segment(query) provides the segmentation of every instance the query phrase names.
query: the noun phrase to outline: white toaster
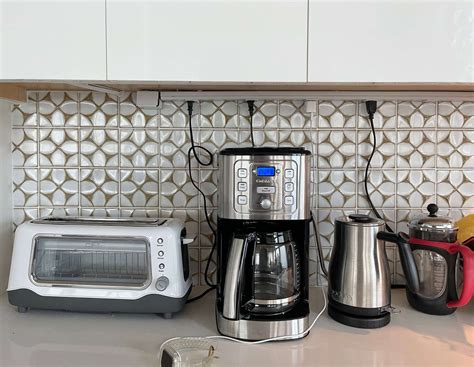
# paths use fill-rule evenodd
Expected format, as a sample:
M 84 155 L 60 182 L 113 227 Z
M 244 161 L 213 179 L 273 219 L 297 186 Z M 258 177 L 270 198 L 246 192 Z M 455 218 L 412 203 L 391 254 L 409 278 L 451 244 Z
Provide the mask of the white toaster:
M 192 280 L 189 272 L 188 245 L 194 240 L 185 238 L 184 223 L 179 219 L 134 218 L 54 217 L 47 217 L 28 222 L 19 226 L 16 231 L 8 287 L 8 296 L 11 304 L 17 306 L 19 312 L 26 312 L 28 308 L 57 309 L 76 311 L 160 313 L 167 318 L 182 309 L 192 288 Z

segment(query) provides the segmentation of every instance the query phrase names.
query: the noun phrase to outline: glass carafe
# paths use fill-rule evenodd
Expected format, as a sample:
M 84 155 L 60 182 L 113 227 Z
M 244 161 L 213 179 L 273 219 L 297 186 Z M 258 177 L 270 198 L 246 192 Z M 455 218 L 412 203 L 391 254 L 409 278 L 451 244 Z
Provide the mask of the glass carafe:
M 257 232 L 253 256 L 253 266 L 252 297 L 244 306 L 247 310 L 253 313 L 276 314 L 284 312 L 290 309 L 298 300 L 300 293 L 300 277 L 299 260 L 295 242 L 293 240 L 291 231 L 284 231 L 280 232 Z

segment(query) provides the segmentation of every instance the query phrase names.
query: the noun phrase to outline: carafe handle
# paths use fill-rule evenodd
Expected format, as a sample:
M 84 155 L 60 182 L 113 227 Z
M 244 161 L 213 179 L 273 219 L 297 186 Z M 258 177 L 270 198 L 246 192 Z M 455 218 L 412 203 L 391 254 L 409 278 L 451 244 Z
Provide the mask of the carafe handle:
M 236 320 L 239 313 L 241 292 L 241 281 L 243 272 L 243 268 L 247 251 L 249 241 L 255 241 L 256 237 L 255 232 L 241 236 L 244 238 L 238 237 L 234 237 L 231 246 L 227 264 L 224 285 L 223 310 L 222 316 L 228 319 Z

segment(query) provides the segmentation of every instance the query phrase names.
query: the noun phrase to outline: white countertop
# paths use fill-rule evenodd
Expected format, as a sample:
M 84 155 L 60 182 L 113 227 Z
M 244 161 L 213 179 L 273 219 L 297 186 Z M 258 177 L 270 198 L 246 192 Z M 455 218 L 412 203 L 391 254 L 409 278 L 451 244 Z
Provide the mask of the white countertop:
M 402 311 L 392 315 L 392 322 L 382 329 L 368 330 L 347 327 L 334 321 L 325 312 L 306 338 L 295 341 L 276 342 L 251 346 L 220 340 L 213 341 L 218 358 L 213 365 L 218 366 L 426 366 L 474 366 L 474 302 L 450 316 L 430 316 L 415 311 L 408 306 L 403 290 L 392 290 L 392 305 Z M 31 310 L 24 314 L 17 313 L 16 308 L 9 305 L 6 295 L 0 296 L 0 366 L 158 366 L 157 353 L 162 342 L 170 337 L 216 335 L 214 312 L 214 295 L 211 293 L 201 300 L 189 305 L 172 319 L 167 320 L 155 315 L 109 314 L 92 314 L 52 311 Z M 311 303 L 321 307 L 323 303 L 319 289 L 312 289 Z

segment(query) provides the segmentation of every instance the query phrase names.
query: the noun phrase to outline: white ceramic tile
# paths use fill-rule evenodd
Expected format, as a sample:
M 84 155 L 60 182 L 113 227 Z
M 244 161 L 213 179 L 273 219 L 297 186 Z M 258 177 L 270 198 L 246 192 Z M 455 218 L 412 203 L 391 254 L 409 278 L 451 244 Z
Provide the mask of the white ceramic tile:
M 396 163 L 396 147 L 397 135 L 395 131 L 387 130 L 380 131 L 376 131 L 376 149 L 371 162 L 371 167 L 376 168 L 394 168 Z M 369 130 L 358 130 L 358 167 L 365 167 L 373 149 L 373 133 Z
M 160 204 L 162 208 L 198 208 L 198 192 L 189 179 L 187 170 L 180 170 L 176 169 L 172 170 L 164 169 L 160 169 L 160 198 L 161 202 Z
M 396 190 L 397 172 L 394 170 L 377 170 L 371 169 L 369 172 L 367 185 L 369 194 L 374 206 L 377 208 L 394 208 L 396 204 Z M 359 171 L 358 198 L 358 208 L 370 208 L 369 203 L 366 198 L 365 185 L 364 186 L 365 171 L 361 170 Z
M 81 141 L 80 145 L 81 159 L 81 166 L 108 167 L 118 167 L 119 163 L 119 131 L 116 129 L 98 129 L 84 128 L 80 130 Z
M 81 191 L 81 205 L 84 207 L 116 207 L 119 203 L 119 171 L 115 169 L 80 169 Z
M 331 171 L 319 171 L 319 182 L 318 186 L 319 202 L 319 207 L 324 208 L 338 208 L 349 207 L 347 208 L 355 207 L 356 203 L 356 171 L 339 171 L 333 170 Z
M 79 169 L 44 168 L 46 169 L 40 169 L 40 195 L 39 204 L 42 206 L 79 206 Z
M 121 183 L 120 204 L 123 207 L 141 207 L 158 208 L 159 200 L 159 174 L 157 170 L 126 170 L 122 169 L 120 176 Z
M 73 127 L 79 125 L 79 108 L 78 93 L 74 92 L 51 92 L 44 96 L 38 103 L 39 111 L 39 125 L 47 127 L 49 126 L 62 127 Z
M 436 163 L 436 131 L 428 129 L 424 130 L 399 130 L 397 139 L 398 143 L 398 168 L 434 168 Z
M 133 167 L 138 168 L 142 167 L 149 168 L 158 168 L 160 163 L 159 154 L 159 137 L 158 130 L 142 129 L 121 129 L 120 134 L 120 149 L 121 167 Z
M 318 128 L 350 128 L 354 129 L 356 125 L 356 106 L 355 102 L 349 101 L 319 101 L 318 110 L 319 115 L 318 124 Z
M 316 121 L 313 122 L 311 119 L 311 114 L 306 113 L 304 109 L 304 105 L 305 101 L 297 100 L 290 100 L 286 101 L 280 101 L 279 106 L 279 129 L 310 129 L 316 127 Z
M 437 168 L 474 168 L 474 130 L 462 129 L 464 130 L 438 130 L 437 135 L 438 140 L 437 151 Z
M 38 170 L 35 168 L 14 168 L 12 173 L 13 193 L 13 207 L 34 207 L 38 206 Z
M 461 128 L 474 129 L 474 102 L 438 102 L 438 127 L 441 129 L 451 129 Z
M 408 102 L 398 102 L 398 128 L 428 128 L 432 129 L 436 127 L 436 104 L 433 102 L 410 101 Z
M 79 101 L 80 125 L 83 126 L 106 127 L 118 127 L 118 97 L 107 94 L 96 92 L 79 92 Z
M 175 129 L 173 130 L 162 130 L 159 132 L 160 138 L 160 167 L 169 168 L 183 168 L 187 167 L 187 154 L 190 147 L 191 147 L 189 133 L 187 129 Z M 194 131 L 194 136 L 197 142 L 198 137 L 197 136 L 198 132 Z
M 435 189 L 435 184 L 437 179 L 435 170 L 399 170 L 397 174 L 397 206 L 400 208 L 417 208 L 426 207 L 428 204 L 436 202 Z
M 24 128 L 12 128 L 12 165 L 15 167 L 36 167 L 38 163 L 38 130 L 30 128 L 22 129 Z
M 441 207 L 466 208 L 474 208 L 474 170 L 469 170 L 461 171 L 457 170 L 447 171 L 439 170 L 437 174 L 438 188 L 438 205 Z
M 53 128 L 55 129 L 41 129 L 40 132 L 39 155 L 39 161 L 40 165 L 45 167 L 54 166 L 66 166 L 70 167 L 79 165 L 79 138 L 77 129 Z
M 12 107 L 11 118 L 11 122 L 12 126 L 17 127 L 30 127 L 37 126 L 38 122 L 37 106 L 36 102 L 26 102 L 19 105 L 15 105 Z
M 318 168 L 355 168 L 356 164 L 356 158 L 355 154 L 356 150 L 356 132 L 353 130 L 337 130 L 334 129 L 330 130 L 320 130 L 318 133 Z
M 237 129 L 239 124 L 238 117 L 238 106 L 237 102 L 231 101 L 205 101 L 200 104 L 201 117 L 201 121 L 200 128 L 216 128 Z

